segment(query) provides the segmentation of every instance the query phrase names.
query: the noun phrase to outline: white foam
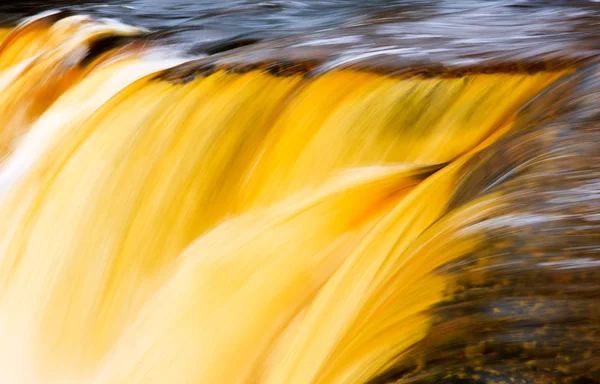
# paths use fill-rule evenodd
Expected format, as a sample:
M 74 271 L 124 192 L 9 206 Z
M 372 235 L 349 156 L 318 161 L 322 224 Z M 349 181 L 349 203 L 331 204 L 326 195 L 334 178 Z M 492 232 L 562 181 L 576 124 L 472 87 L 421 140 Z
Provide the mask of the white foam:
M 62 98 L 68 97 L 68 93 L 64 95 L 32 125 L 31 129 L 20 139 L 14 152 L 5 161 L 0 170 L 0 194 L 4 193 L 22 177 L 42 157 L 49 147 L 59 139 L 62 134 L 61 130 L 65 125 L 73 120 L 84 118 L 90 115 L 127 86 L 147 75 L 178 65 L 187 60 L 179 58 L 157 60 L 147 60 L 129 64 L 119 69 L 96 90 L 93 96 L 74 105 L 66 106 L 61 103 Z M 85 86 L 85 81 L 77 86 Z

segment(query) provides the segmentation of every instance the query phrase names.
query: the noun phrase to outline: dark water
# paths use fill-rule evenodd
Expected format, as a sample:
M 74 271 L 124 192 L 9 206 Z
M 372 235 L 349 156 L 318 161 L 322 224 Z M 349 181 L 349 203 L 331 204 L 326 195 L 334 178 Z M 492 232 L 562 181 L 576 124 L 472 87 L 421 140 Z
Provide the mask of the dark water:
M 600 20 L 600 2 L 585 0 L 495 0 L 491 1 L 373 0 L 220 0 L 146 0 L 110 1 L 25 1 L 0 4 L 1 19 L 6 24 L 13 24 L 25 16 L 52 9 L 69 9 L 75 12 L 116 19 L 162 33 L 163 40 L 182 44 L 191 51 L 207 42 L 221 42 L 245 40 L 243 44 L 290 38 L 274 49 L 299 45 L 300 56 L 324 57 L 328 59 L 342 61 L 350 59 L 358 53 L 362 54 L 361 62 L 377 56 L 377 61 L 400 61 L 404 63 L 445 62 L 451 58 L 467 64 L 488 57 L 502 60 L 504 55 L 534 57 L 542 57 L 559 52 L 561 56 L 587 56 L 598 48 L 596 34 Z M 331 57 L 333 51 L 340 53 L 339 57 Z
M 435 2 L 373 0 L 369 1 L 329 0 L 269 0 L 265 1 L 243 0 L 226 0 L 218 1 L 196 0 L 146 0 L 112 1 L 27 1 L 8 4 L 0 4 L 0 11 L 5 22 L 14 22 L 24 16 L 44 10 L 59 9 L 70 9 L 77 13 L 86 13 L 104 17 L 117 18 L 125 22 L 155 30 L 170 28 L 184 28 L 220 32 L 224 34 L 246 34 L 267 33 L 271 36 L 282 36 L 362 23 L 369 17 L 387 12 L 402 12 L 408 15 L 419 12 L 421 13 L 438 7 Z
M 597 58 L 600 53 L 600 0 L 474 0 L 458 1 L 440 0 L 267 0 L 263 1 L 243 0 L 146 0 L 110 1 L 30 1 L 0 4 L 0 22 L 13 25 L 23 18 L 43 11 L 61 9 L 76 13 L 115 19 L 148 29 L 145 43 L 174 47 L 180 51 L 198 58 L 176 75 L 185 77 L 187 67 L 194 71 L 205 64 L 232 67 L 276 66 L 278 73 L 291 66 L 317 72 L 348 66 L 384 72 L 389 74 L 418 71 L 455 74 L 464 71 L 529 70 L 536 71 L 550 67 L 572 67 Z

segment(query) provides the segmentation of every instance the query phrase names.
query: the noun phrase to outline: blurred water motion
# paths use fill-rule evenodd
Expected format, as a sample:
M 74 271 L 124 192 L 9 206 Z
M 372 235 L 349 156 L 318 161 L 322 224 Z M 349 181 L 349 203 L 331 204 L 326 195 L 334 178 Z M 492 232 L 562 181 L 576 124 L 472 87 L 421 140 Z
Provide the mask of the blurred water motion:
M 119 2 L 26 2 L 0 5 L 4 27 L 0 31 L 0 317 L 0 383 L 600 383 L 600 129 L 599 4 L 589 1 L 440 1 L 238 1 L 206 2 L 132 0 Z

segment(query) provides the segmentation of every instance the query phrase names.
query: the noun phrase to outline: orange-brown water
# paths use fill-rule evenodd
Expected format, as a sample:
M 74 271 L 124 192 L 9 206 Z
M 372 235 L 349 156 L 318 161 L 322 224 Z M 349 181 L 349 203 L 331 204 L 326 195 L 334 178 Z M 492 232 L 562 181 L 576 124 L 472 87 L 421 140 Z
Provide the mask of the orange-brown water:
M 598 379 L 598 226 L 597 71 L 592 50 L 576 57 L 577 40 L 541 58 L 530 52 L 499 60 L 496 66 L 456 64 L 446 67 L 369 57 L 359 62 L 318 52 L 275 49 L 283 40 L 193 60 L 156 47 L 143 30 L 113 21 L 60 13 L 38 17 L 2 31 L 0 46 L 0 106 L 3 124 L 0 141 L 0 383 L 383 383 L 492 382 L 559 383 Z

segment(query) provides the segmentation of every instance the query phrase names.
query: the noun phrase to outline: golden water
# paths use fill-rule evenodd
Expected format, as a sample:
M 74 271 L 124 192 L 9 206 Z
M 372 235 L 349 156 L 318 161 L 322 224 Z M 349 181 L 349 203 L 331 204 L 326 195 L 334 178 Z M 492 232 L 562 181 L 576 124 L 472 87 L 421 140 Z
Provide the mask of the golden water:
M 258 69 L 236 74 L 221 69 L 188 82 L 171 82 L 160 74 L 184 60 L 169 59 L 138 44 L 112 49 L 90 58 L 87 49 L 108 36 L 133 36 L 140 32 L 132 27 L 77 16 L 59 19 L 40 18 L 2 32 L 0 51 L 0 109 L 3 123 L 0 135 L 0 383 L 364 383 L 417 354 L 415 347 L 430 334 L 435 320 L 431 311 L 457 282 L 439 269 L 473 251 L 483 238 L 474 225 L 508 203 L 501 193 L 471 190 L 474 197 L 457 205 L 454 197 L 484 149 L 521 127 L 515 117 L 525 104 L 568 71 L 482 74 L 440 78 L 403 78 L 351 69 L 335 70 L 316 77 L 276 76 Z

